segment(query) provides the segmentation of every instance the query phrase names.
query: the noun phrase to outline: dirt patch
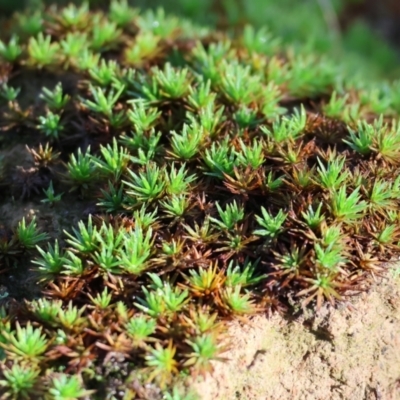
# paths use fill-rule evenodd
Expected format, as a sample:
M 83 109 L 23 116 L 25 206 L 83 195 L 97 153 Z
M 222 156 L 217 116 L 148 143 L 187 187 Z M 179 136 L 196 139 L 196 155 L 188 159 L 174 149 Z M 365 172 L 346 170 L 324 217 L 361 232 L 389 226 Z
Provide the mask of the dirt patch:
M 249 324 L 234 322 L 230 325 L 229 332 L 232 337 L 234 346 L 226 355 L 231 360 L 224 364 L 216 363 L 215 374 L 194 386 L 203 400 L 217 399 L 222 400 L 290 400 L 340 400 L 395 400 L 400 399 L 400 278 L 383 281 L 368 293 L 352 299 L 351 304 L 343 304 L 337 308 L 327 307 L 321 310 L 314 320 L 303 319 L 291 322 L 278 315 L 268 318 L 264 316 L 255 316 Z

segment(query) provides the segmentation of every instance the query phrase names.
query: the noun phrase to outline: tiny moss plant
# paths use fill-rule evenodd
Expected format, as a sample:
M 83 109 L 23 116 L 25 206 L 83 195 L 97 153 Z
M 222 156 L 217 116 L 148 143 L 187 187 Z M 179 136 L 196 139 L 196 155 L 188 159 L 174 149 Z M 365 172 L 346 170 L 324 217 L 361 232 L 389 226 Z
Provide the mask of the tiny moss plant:
M 3 295 L 0 300 L 0 398 L 93 399 L 195 399 L 182 382 L 187 378 L 212 373 L 215 362 L 222 361 L 229 344 L 225 334 L 226 320 L 274 310 L 290 312 L 293 305 L 317 311 L 326 303 L 333 306 L 351 293 L 366 290 L 373 279 L 386 273 L 390 261 L 399 251 L 400 166 L 399 83 L 371 83 L 347 75 L 339 62 L 285 45 L 265 28 L 258 30 L 250 26 L 234 34 L 212 31 L 167 14 L 163 10 L 140 12 L 123 1 L 112 1 L 108 11 L 91 10 L 88 3 L 44 10 L 32 15 L 19 14 L 0 34 L 0 168 L 1 206 L 28 208 L 36 215 L 14 219 L 0 215 L 0 283 L 11 294 L 18 276 L 27 275 L 37 288 L 36 296 Z M 28 149 L 23 157 L 18 155 L 21 148 Z

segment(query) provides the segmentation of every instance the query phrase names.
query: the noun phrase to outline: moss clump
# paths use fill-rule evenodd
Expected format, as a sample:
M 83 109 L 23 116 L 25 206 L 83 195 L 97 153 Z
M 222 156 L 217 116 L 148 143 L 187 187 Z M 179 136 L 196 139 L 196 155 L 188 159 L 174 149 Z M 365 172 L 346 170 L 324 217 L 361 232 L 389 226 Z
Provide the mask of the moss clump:
M 400 137 L 398 84 L 364 85 L 331 60 L 283 46 L 264 29 L 256 30 L 248 25 L 239 36 L 229 37 L 166 14 L 161 10 L 142 13 L 123 2 L 113 2 L 108 13 L 92 12 L 86 4 L 16 18 L 0 41 L 1 98 L 2 203 L 42 210 L 46 204 L 48 221 L 22 219 L 15 227 L 5 215 L 0 241 L 1 282 L 5 289 L 0 322 L 0 345 L 3 350 L 1 388 L 8 397 L 83 398 L 191 398 L 175 386 L 188 374 L 195 376 L 211 372 L 213 360 L 224 360 L 224 319 L 300 305 L 319 308 L 325 300 L 333 304 L 349 293 L 366 289 L 373 278 L 385 272 L 385 264 L 398 250 Z M 41 292 L 26 299 L 16 296 L 15 275 L 27 274 Z M 29 146 L 24 159 L 11 156 L 21 144 Z M 78 213 L 81 222 L 71 225 Z

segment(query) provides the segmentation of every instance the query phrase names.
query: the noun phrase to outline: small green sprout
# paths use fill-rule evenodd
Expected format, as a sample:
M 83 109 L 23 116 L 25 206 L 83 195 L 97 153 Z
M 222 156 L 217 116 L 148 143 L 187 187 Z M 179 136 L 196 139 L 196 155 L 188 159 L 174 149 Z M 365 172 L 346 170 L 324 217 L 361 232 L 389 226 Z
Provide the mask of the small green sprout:
M 48 235 L 45 233 L 40 233 L 37 228 L 36 217 L 33 217 L 31 221 L 27 226 L 25 218 L 24 216 L 23 219 L 19 222 L 16 233 L 17 233 L 17 238 L 19 242 L 24 248 L 29 249 L 35 248 L 37 244 L 48 239 Z
M 380 84 L 370 89 L 366 90 L 359 93 L 360 101 L 361 105 L 368 105 L 371 110 L 377 115 L 390 114 L 392 111 L 391 106 L 392 100 L 390 94 L 388 97 L 388 93 L 389 87 L 385 84 Z
M 214 103 L 210 103 L 200 110 L 198 117 L 194 115 L 189 113 L 188 116 L 192 126 L 198 126 L 198 129 L 204 131 L 206 136 L 213 138 L 218 134 L 219 128 L 222 122 L 226 119 L 224 115 L 225 107 L 221 106 L 217 109 Z
M 151 214 L 149 211 L 148 213 L 144 203 L 139 210 L 135 210 L 133 214 L 136 225 L 137 225 L 143 229 L 146 230 L 157 222 L 157 216 L 158 208 L 156 207 Z
M 153 128 L 161 115 L 161 112 L 156 108 L 151 107 L 147 107 L 143 99 L 139 99 L 131 102 L 133 110 L 128 110 L 128 117 L 134 126 L 137 131 L 142 132 L 146 132 Z
M 119 266 L 128 274 L 139 275 L 148 267 L 147 263 L 153 251 L 153 234 L 151 229 L 149 227 L 146 233 L 143 232 L 143 228 L 140 223 L 140 222 L 136 224 L 135 229 L 124 236 L 121 250 L 118 255 Z M 149 221 L 144 221 L 146 226 Z M 151 215 L 147 215 L 147 217 L 151 217 Z
M 331 194 L 331 200 L 330 209 L 332 214 L 337 220 L 342 221 L 349 223 L 353 222 L 361 218 L 367 208 L 367 204 L 364 200 L 360 202 L 360 194 L 359 196 L 360 187 L 358 187 L 347 197 L 347 188 L 345 184 L 337 191 Z
M 264 183 L 264 187 L 268 190 L 266 191 L 275 191 L 281 187 L 283 183 L 284 179 L 283 177 L 279 177 L 275 178 L 275 176 L 273 172 L 271 170 L 268 174 Z
M 49 300 L 41 298 L 32 302 L 30 305 L 31 312 L 37 317 L 44 322 L 52 326 L 56 326 L 57 325 L 56 321 L 59 313 L 62 309 L 62 300 Z
M 118 91 L 115 94 L 113 90 L 110 90 L 107 96 L 102 88 L 90 85 L 90 90 L 93 97 L 94 101 L 89 100 L 85 99 L 81 99 L 82 105 L 92 111 L 96 113 L 100 113 L 107 117 L 111 119 L 113 115 L 113 108 L 119 99 L 124 89 L 123 87 Z
M 189 95 L 187 100 L 190 106 L 196 110 L 204 109 L 210 106 L 210 104 L 214 104 L 216 97 L 216 93 L 211 91 L 211 80 L 203 81 L 196 86 L 190 85 L 189 88 Z
M 216 337 L 210 334 L 202 334 L 204 335 L 198 336 L 191 340 L 186 340 L 186 342 L 191 348 L 192 352 L 187 355 L 188 359 L 184 362 L 184 366 L 190 367 L 197 372 L 203 375 L 213 372 L 214 369 L 211 361 L 219 360 L 218 355 L 220 351 L 217 341 Z
M 172 287 L 169 282 L 162 282 L 160 278 L 156 274 L 152 273 L 148 273 L 148 275 L 153 281 L 152 287 L 156 290 L 156 294 L 160 302 L 164 303 L 165 311 L 173 314 L 181 310 L 183 307 L 189 300 L 188 296 L 189 294 L 188 290 L 182 290 L 178 287 Z M 147 301 L 147 297 L 151 301 L 153 301 L 154 297 L 153 298 L 154 292 L 145 291 L 145 287 L 142 289 L 146 295 L 146 300 L 138 299 L 141 304 L 136 304 L 139 308 L 148 313 L 152 316 L 156 316 L 151 312 L 151 308 L 145 304 L 152 305 Z
M 88 1 L 84 1 L 79 7 L 72 3 L 65 7 L 61 9 L 57 16 L 57 21 L 65 28 L 72 30 L 79 30 L 83 29 L 87 26 L 90 15 L 89 14 L 89 5 Z
M 260 94 L 261 100 L 260 99 L 261 106 L 261 110 L 264 117 L 271 120 L 276 120 L 280 115 L 284 114 L 287 110 L 279 105 L 280 100 L 281 102 L 282 96 L 281 91 L 275 82 L 271 80 L 266 86 L 262 93 Z
M 203 128 L 196 124 L 188 125 L 184 124 L 180 133 L 173 131 L 171 133 L 171 144 L 172 150 L 168 152 L 170 154 L 174 157 L 178 159 L 185 160 L 189 160 L 193 158 L 200 150 L 202 141 L 204 137 L 204 132 Z
M 96 297 L 91 296 L 93 295 L 88 294 L 88 296 L 93 304 L 95 306 L 99 308 L 99 309 L 106 310 L 110 305 L 112 298 L 112 294 L 108 293 L 108 289 L 106 286 L 103 291 L 100 293 L 98 293 Z
M 212 293 L 220 289 L 226 279 L 226 275 L 222 272 L 217 272 L 217 265 L 213 266 L 215 267 L 201 268 L 198 271 L 193 269 L 189 270 L 189 276 L 183 275 L 188 282 L 190 290 L 196 295 L 201 297 L 210 295 Z
M 96 165 L 93 158 L 90 154 L 90 145 L 84 155 L 79 147 L 76 158 L 74 154 L 70 155 L 70 160 L 67 165 L 68 173 L 69 177 L 75 186 L 79 187 L 88 188 L 89 184 L 93 182 L 93 174 L 96 169 Z
M 158 166 L 152 164 L 148 164 L 145 169 L 145 171 L 138 174 L 130 170 L 128 170 L 131 180 L 122 182 L 127 186 L 126 194 L 135 197 L 138 201 L 145 202 L 151 201 L 156 199 L 161 196 L 164 190 L 165 182 L 162 178 L 161 171 Z
M 40 98 L 43 99 L 50 110 L 58 112 L 65 108 L 68 103 L 70 99 L 69 95 L 63 93 L 62 84 L 59 82 L 54 88 L 53 90 L 47 89 L 49 88 L 44 87 L 40 95 Z
M 120 301 L 118 301 L 115 308 L 117 316 L 118 316 L 119 320 L 125 323 L 127 322 L 129 317 L 129 313 L 128 308 L 124 302 Z
M 118 259 L 115 253 L 116 251 L 113 243 L 106 243 L 102 242 L 104 243 L 100 243 L 100 249 L 93 254 L 92 259 L 95 264 L 102 270 L 106 273 L 110 273 L 115 274 L 120 273 L 120 267 Z
M 117 140 L 113 138 L 112 146 L 108 145 L 105 147 L 101 145 L 100 150 L 103 159 L 96 157 L 92 158 L 97 167 L 99 171 L 103 173 L 108 177 L 112 177 L 116 183 L 125 171 L 128 165 L 129 159 L 129 155 L 127 149 L 122 146 L 118 147 Z
M 333 272 L 326 274 L 317 274 L 315 278 L 304 278 L 304 282 L 305 281 L 311 285 L 309 287 L 297 293 L 297 297 L 300 297 L 310 293 L 313 293 L 302 302 L 303 307 L 307 306 L 316 296 L 317 299 L 317 309 L 320 309 L 325 298 L 329 300 L 331 304 L 334 304 L 335 299 L 342 300 L 342 296 L 336 291 L 339 289 L 347 285 L 340 283 L 337 279 L 338 273 Z
M 325 188 L 329 190 L 333 190 L 337 189 L 343 185 L 349 177 L 349 171 L 343 168 L 346 160 L 345 158 L 334 160 L 328 163 L 327 167 L 325 167 L 320 159 L 318 158 L 319 167 L 317 168 L 318 178 L 318 182 Z
M 203 156 L 203 160 L 209 172 L 206 172 L 206 175 L 212 176 L 220 179 L 224 179 L 224 175 L 233 176 L 234 172 L 234 168 L 239 165 L 239 161 L 237 152 L 230 146 L 228 141 L 226 140 L 217 145 L 213 142 L 210 149 L 206 149 Z
M 211 224 L 210 217 L 206 216 L 202 225 L 195 223 L 193 228 L 185 224 L 181 224 L 187 233 L 184 237 L 189 239 L 195 242 L 203 243 L 207 243 L 217 239 L 219 234 L 215 232 L 215 225 Z
M 246 106 L 241 105 L 235 113 L 234 115 L 234 119 L 240 128 L 244 129 L 245 128 L 254 128 L 256 125 L 262 121 L 257 115 L 256 111 Z
M 123 208 L 123 206 L 126 199 L 124 195 L 123 188 L 121 185 L 118 189 L 109 181 L 108 184 L 108 190 L 100 189 L 103 197 L 99 199 L 97 205 L 105 209 L 106 213 L 120 212 Z
M 175 257 L 179 259 L 179 257 L 182 253 L 185 244 L 185 240 L 177 240 L 173 239 L 169 242 L 163 241 L 161 247 L 163 255 L 170 257 L 171 257 L 173 261 Z
M 240 140 L 241 152 L 238 153 L 238 157 L 240 164 L 246 167 L 250 166 L 254 169 L 258 168 L 263 164 L 265 160 L 264 149 L 264 145 L 262 141 L 258 141 L 254 140 L 252 146 L 246 146 L 242 140 Z
M 245 251 L 247 244 L 257 239 L 253 237 L 247 237 L 249 238 L 244 237 L 241 233 L 237 232 L 233 233 L 228 232 L 226 235 L 228 239 L 221 241 L 225 246 L 216 251 L 229 251 L 225 256 L 227 259 L 236 254 L 238 254 L 242 251 Z
M 235 200 L 232 203 L 227 205 L 224 211 L 217 202 L 216 205 L 220 219 L 221 220 L 211 217 L 210 218 L 211 222 L 212 222 L 221 228 L 228 231 L 232 230 L 237 224 L 239 222 L 244 219 L 244 208 L 242 205 L 238 205 Z
M 380 231 L 376 237 L 377 242 L 382 245 L 391 245 L 398 239 L 399 233 L 398 225 L 396 224 L 390 224 L 386 226 L 385 226 L 383 230 Z
M 294 168 L 292 174 L 293 174 L 291 178 L 294 183 L 300 187 L 300 188 L 305 189 L 312 187 L 314 184 L 314 175 L 315 171 L 314 167 L 310 168 L 306 167 L 304 168 Z
M 373 141 L 375 134 L 375 130 L 373 126 L 364 121 L 360 121 L 362 122 L 358 122 L 357 129 L 356 131 L 349 127 L 349 136 L 350 134 L 349 140 L 342 140 L 347 144 L 355 151 L 365 156 L 371 153 L 373 145 Z
M 192 55 L 194 60 L 194 65 L 196 70 L 199 74 L 202 81 L 210 81 L 213 88 L 218 86 L 221 80 L 221 73 L 219 70 L 218 65 L 225 56 L 226 58 L 231 50 L 231 42 L 228 40 L 224 41 L 220 41 L 216 43 L 212 43 L 207 49 L 203 46 L 200 40 L 192 51 Z
M 149 318 L 140 315 L 130 319 L 125 325 L 125 328 L 128 334 L 134 341 L 135 345 L 139 345 L 143 343 L 156 331 L 157 323 L 155 319 Z
M 32 261 L 35 264 L 39 266 L 38 269 L 40 272 L 46 276 L 50 275 L 51 276 L 55 275 L 61 272 L 63 266 L 66 261 L 63 254 L 60 250 L 59 245 L 57 240 L 56 240 L 53 248 L 51 244 L 48 244 L 48 249 L 49 250 L 45 251 L 37 245 L 36 247 L 41 256 L 41 257 L 37 259 Z
M 234 287 L 238 285 L 244 287 L 254 285 L 265 279 L 267 275 L 265 274 L 260 275 L 256 274 L 256 270 L 259 260 L 251 262 L 247 259 L 245 263 L 241 268 L 237 263 L 234 267 L 234 261 L 230 261 L 226 273 L 226 277 L 225 286 L 230 287 Z
M 156 379 L 162 389 L 168 383 L 169 383 L 173 376 L 178 373 L 178 363 L 175 358 L 176 348 L 171 340 L 170 340 L 167 347 L 164 349 L 160 343 L 156 343 L 154 348 L 150 349 L 149 354 L 145 356 L 146 365 L 151 368 L 152 372 L 150 373 L 149 380 Z
M 81 71 L 88 71 L 94 68 L 98 65 L 100 58 L 100 54 L 92 52 L 92 51 L 85 47 L 82 50 L 81 48 L 77 56 L 74 57 L 74 67 Z M 85 43 L 77 44 L 74 46 L 77 48 L 81 46 L 86 46 L 86 37 L 85 39 Z M 83 39 L 80 40 L 83 42 Z M 79 39 L 74 39 L 77 40 Z
M 16 62 L 21 55 L 22 53 L 22 49 L 19 43 L 19 39 L 17 35 L 13 35 L 7 44 L 1 40 L 0 41 L 0 57 L 4 60 L 10 63 L 12 63 Z
M 79 32 L 68 32 L 66 36 L 60 42 L 60 46 L 62 50 L 63 55 L 67 58 L 67 60 L 75 65 L 76 61 L 82 57 L 82 54 L 89 54 L 88 49 L 88 39 L 86 34 Z M 84 68 L 84 65 L 81 64 L 84 70 L 90 68 Z
M 122 230 L 120 230 L 115 234 L 113 226 L 107 226 L 103 224 L 99 232 L 96 233 L 97 237 L 99 249 L 93 253 L 92 258 L 95 264 L 101 269 L 107 273 L 119 273 L 120 271 L 119 261 L 116 253 L 121 246 L 124 238 L 124 234 Z
M 94 391 L 85 390 L 78 376 L 74 375 L 59 374 L 52 379 L 48 391 L 52 399 L 57 400 L 68 400 L 77 399 L 91 395 Z
M 110 86 L 116 78 L 119 72 L 119 66 L 116 61 L 112 60 L 106 61 L 102 59 L 99 65 L 93 68 L 89 69 L 89 74 L 93 81 L 94 81 L 101 86 L 104 87 Z
M 196 174 L 188 175 L 188 170 L 187 172 L 186 164 L 182 164 L 180 169 L 175 168 L 175 163 L 172 163 L 169 171 L 165 169 L 166 192 L 170 195 L 175 195 L 184 194 L 188 193 L 189 189 L 191 189 L 191 183 L 196 180 Z
M 49 342 L 44 334 L 42 334 L 42 328 L 33 328 L 30 322 L 23 329 L 17 321 L 16 326 L 16 332 L 14 331 L 10 333 L 2 332 L 2 334 L 6 339 L 6 343 L 0 343 L 0 346 L 4 348 L 12 357 L 21 358 L 29 361 L 33 363 L 38 362 L 42 359 L 43 355 L 49 346 Z
M 309 228 L 313 230 L 316 230 L 321 224 L 325 219 L 325 218 L 324 214 L 321 214 L 323 204 L 321 201 L 318 206 L 316 210 L 310 205 L 309 206 L 307 211 L 301 213 Z
M 51 180 L 48 189 L 43 189 L 43 191 L 46 196 L 46 198 L 40 201 L 43 203 L 49 203 L 51 207 L 52 206 L 56 203 L 60 201 L 63 194 L 63 193 L 56 195 L 55 194 L 52 181 Z
M 81 329 L 86 322 L 86 318 L 81 316 L 85 312 L 86 305 L 80 308 L 73 306 L 72 302 L 69 302 L 67 309 L 60 309 L 57 316 L 57 323 L 61 324 L 64 329 L 70 330 L 74 330 Z
M 4 367 L 3 372 L 4 379 L 0 380 L 0 386 L 4 388 L 13 399 L 22 398 L 26 399 L 33 398 L 38 394 L 35 390 L 35 386 L 38 381 L 40 370 L 35 364 L 31 365 L 25 364 L 13 364 L 10 368 Z
M 113 21 L 103 20 L 99 18 L 95 17 L 93 28 L 92 35 L 90 39 L 90 47 L 94 50 L 99 52 L 103 52 L 114 48 L 118 43 L 121 37 L 122 32 Z
M 242 286 L 238 285 L 234 287 L 227 287 L 223 290 L 221 294 L 221 298 L 223 303 L 232 314 L 251 314 L 256 312 L 256 308 L 253 301 L 249 299 L 251 297 L 250 293 L 242 295 L 241 293 L 241 287 Z
M 341 247 L 341 243 L 344 238 L 341 225 L 337 225 L 332 225 L 328 227 L 325 226 L 322 230 L 321 241 L 322 246 L 326 248 Z
M 390 128 L 389 128 L 387 124 L 382 124 L 383 119 L 381 115 L 380 121 L 376 122 L 376 134 L 374 140 L 374 144 L 372 148 L 378 155 L 380 157 L 387 162 L 391 164 L 397 164 L 400 159 L 400 125 L 397 121 L 393 121 Z
M 140 31 L 135 38 L 134 43 L 130 46 L 126 48 L 125 53 L 125 59 L 127 64 L 131 66 L 140 66 L 153 57 L 156 57 L 159 52 L 160 52 L 161 48 L 159 44 L 161 38 L 157 35 L 150 31 Z
M 38 68 L 54 64 L 59 60 L 60 45 L 56 42 L 51 42 L 51 35 L 44 36 L 42 32 L 40 32 L 37 37 L 31 37 L 29 40 L 27 49 L 30 60 L 32 64 L 38 65 Z
M 340 268 L 342 266 L 348 261 L 341 253 L 341 249 L 333 246 L 330 246 L 326 248 L 321 247 L 318 243 L 315 243 L 314 248 L 316 256 L 316 266 L 322 270 L 326 269 L 333 272 L 337 272 Z
M 382 212 L 395 208 L 395 203 L 396 195 L 389 182 L 384 181 L 380 180 L 376 180 L 373 185 L 368 194 L 369 208 L 373 211 Z
M 269 137 L 278 143 L 281 143 L 288 140 L 294 140 L 304 131 L 306 124 L 307 117 L 306 112 L 303 105 L 299 111 L 296 109 L 293 115 L 289 117 L 283 117 L 279 120 L 276 120 L 273 124 L 272 131 L 265 126 L 260 127 L 261 131 Z
M 224 59 L 221 65 L 221 77 L 220 88 L 225 97 L 231 102 L 235 104 L 241 104 L 248 105 L 255 101 L 259 95 L 261 86 L 260 77 L 256 75 L 251 75 L 250 66 L 243 66 L 238 63 L 232 62 L 227 63 Z
M 150 291 L 147 288 L 143 287 L 142 290 L 144 294 L 145 298 L 144 299 L 138 298 L 138 303 L 134 303 L 137 307 L 150 316 L 154 318 L 165 315 L 166 311 L 166 306 L 164 301 L 161 301 L 159 292 L 154 290 Z
M 280 209 L 278 213 L 274 218 L 264 207 L 261 207 L 262 217 L 257 215 L 256 214 L 256 219 L 258 223 L 263 229 L 258 229 L 254 231 L 254 235 L 263 236 L 274 238 L 282 231 L 282 226 L 286 219 L 287 215 Z
M 293 245 L 289 250 L 285 250 L 282 255 L 276 252 L 273 252 L 276 258 L 277 263 L 272 266 L 278 270 L 278 275 L 286 277 L 286 282 L 289 282 L 291 279 L 296 278 L 300 275 L 300 271 L 302 266 L 306 260 L 306 252 L 305 248 L 299 248 Z
M 130 7 L 127 0 L 120 0 L 118 1 L 113 1 L 110 3 L 109 16 L 112 21 L 117 24 L 118 27 L 121 28 L 127 27 L 128 25 L 133 23 L 138 14 L 138 10 Z
M 159 153 L 162 148 L 159 143 L 162 135 L 161 132 L 157 132 L 153 129 L 149 130 L 151 131 L 145 133 L 140 131 L 131 131 L 131 136 L 125 135 L 120 136 L 120 140 L 128 149 L 132 150 L 137 151 L 139 157 L 131 156 L 130 159 L 131 161 L 137 164 L 141 165 L 145 165 L 152 161 L 155 155 Z
M 286 83 L 290 79 L 289 64 L 282 62 L 281 58 L 277 55 L 273 55 L 270 60 L 267 66 L 267 73 L 269 78 L 272 82 L 276 82 L 277 85 L 281 85 Z
M 295 96 L 304 97 L 311 97 L 318 94 L 327 92 L 332 85 L 334 85 L 335 80 L 339 73 L 337 66 L 330 60 L 319 57 L 313 54 L 295 54 L 293 53 L 291 58 L 288 87 L 291 94 Z
M 178 287 L 172 287 L 171 282 L 162 280 L 158 274 L 148 272 L 150 273 L 146 273 L 151 280 L 150 288 L 157 291 L 161 296 L 161 297 L 165 302 L 167 306 L 172 308 L 175 303 L 181 304 L 179 306 L 183 305 L 185 301 L 184 301 L 188 294 L 186 290 L 182 292 L 182 290 Z M 169 297 L 174 300 L 169 302 Z
M 92 217 L 93 216 L 89 215 L 87 226 L 82 220 L 78 224 L 78 229 L 72 227 L 73 235 L 70 233 L 64 230 L 64 232 L 67 237 L 66 242 L 72 246 L 76 251 L 83 253 L 91 253 L 98 249 L 99 244 L 99 240 L 98 231 L 97 227 L 93 225 Z
M 191 308 L 188 315 L 183 316 L 183 320 L 192 328 L 194 333 L 199 336 L 206 333 L 210 333 L 217 334 L 223 327 L 221 321 L 217 321 L 218 316 L 217 312 L 211 314 L 206 306 L 205 307 Z
M 347 103 L 349 95 L 347 94 L 343 96 L 339 97 L 337 92 L 335 91 L 334 91 L 331 96 L 328 103 L 323 105 L 323 110 L 325 114 L 329 117 L 333 118 L 342 119 Z
M 165 213 L 169 216 L 176 218 L 182 218 L 187 211 L 190 205 L 190 198 L 184 195 L 173 195 L 165 201 L 161 201 L 160 203 Z
M 63 266 L 63 271 L 62 269 L 61 273 L 68 276 L 74 276 L 78 277 L 82 276 L 85 270 L 85 265 L 81 258 L 75 255 L 72 251 L 68 250 L 67 250 L 65 254 L 65 262 Z
M 18 23 L 18 27 L 21 32 L 28 37 L 32 37 L 38 35 L 42 31 L 43 27 L 43 16 L 41 11 L 35 11 L 37 12 L 26 14 L 17 14 Z
M 39 122 L 38 129 L 48 137 L 57 140 L 64 129 L 64 127 L 61 121 L 61 116 L 48 111 L 46 116 L 39 116 Z
M 0 87 L 0 97 L 4 98 L 7 102 L 14 102 L 17 98 L 19 94 L 21 89 L 10 86 L 9 87 L 7 83 L 3 83 Z
M 189 90 L 190 81 L 189 70 L 185 68 L 177 69 L 173 68 L 170 63 L 167 62 L 165 65 L 163 71 L 157 68 L 153 70 L 153 82 L 156 82 L 161 95 L 168 99 L 177 99 L 182 98 L 186 96 Z

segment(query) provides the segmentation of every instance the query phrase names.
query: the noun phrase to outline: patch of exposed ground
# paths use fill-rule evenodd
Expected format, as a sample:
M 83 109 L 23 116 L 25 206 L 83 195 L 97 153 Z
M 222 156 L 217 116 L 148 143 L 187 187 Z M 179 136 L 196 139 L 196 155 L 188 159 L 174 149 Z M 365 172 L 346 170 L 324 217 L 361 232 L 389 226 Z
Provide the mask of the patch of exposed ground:
M 203 400 L 371 400 L 400 400 L 400 278 L 385 280 L 366 293 L 352 299 L 351 305 L 345 304 L 335 309 L 331 307 L 324 308 L 313 321 L 303 319 L 290 322 L 278 315 L 268 318 L 264 316 L 255 316 L 248 325 L 235 321 L 230 325 L 229 332 L 233 340 L 233 347 L 226 355 L 231 361 L 215 364 L 215 374 L 194 386 Z

